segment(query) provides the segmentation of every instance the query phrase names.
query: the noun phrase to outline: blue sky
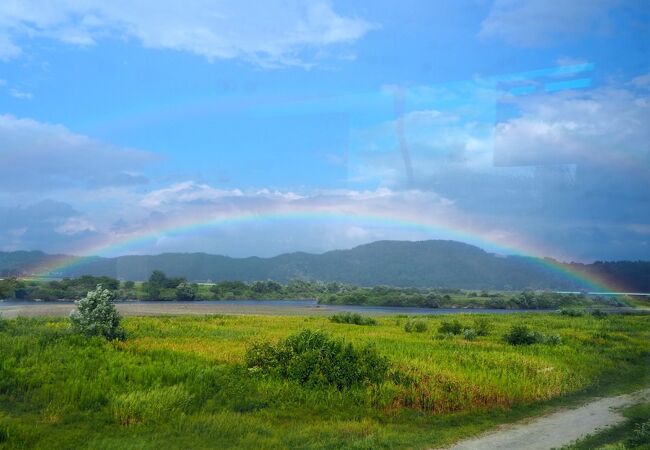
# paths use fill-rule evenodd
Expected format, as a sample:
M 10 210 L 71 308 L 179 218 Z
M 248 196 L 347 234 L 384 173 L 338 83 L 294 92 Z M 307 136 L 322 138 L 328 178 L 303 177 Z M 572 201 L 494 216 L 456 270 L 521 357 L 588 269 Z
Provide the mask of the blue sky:
M 313 1 L 211 2 L 56 0 L 48 2 L 9 0 L 0 5 L 0 250 L 39 249 L 51 252 L 88 253 L 145 233 L 153 237 L 120 251 L 135 253 L 190 251 L 263 256 L 294 250 L 321 251 L 383 239 L 463 238 L 497 252 L 509 248 L 566 259 L 648 259 L 650 252 L 650 7 L 643 1 L 577 0 L 486 1 Z M 155 233 L 187 222 L 258 213 L 261 219 L 235 225 L 217 225 L 180 233 Z M 273 211 L 343 215 L 344 220 L 264 220 Z M 391 218 L 425 226 L 396 226 Z

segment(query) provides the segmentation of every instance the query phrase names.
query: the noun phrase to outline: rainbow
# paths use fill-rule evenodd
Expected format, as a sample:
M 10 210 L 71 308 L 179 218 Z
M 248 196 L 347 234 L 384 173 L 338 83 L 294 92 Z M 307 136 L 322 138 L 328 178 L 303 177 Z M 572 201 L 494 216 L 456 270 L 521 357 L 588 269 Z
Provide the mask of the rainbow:
M 102 241 L 75 251 L 75 256 L 61 256 L 27 270 L 27 277 L 50 277 L 75 267 L 81 266 L 95 256 L 114 255 L 126 253 L 132 248 L 150 243 L 162 237 L 195 232 L 206 229 L 251 223 L 305 222 L 314 221 L 320 223 L 335 222 L 369 226 L 376 226 L 406 229 L 427 233 L 431 239 L 449 239 L 473 244 L 495 253 L 528 257 L 530 262 L 574 284 L 590 291 L 607 292 L 625 292 L 625 288 L 610 280 L 581 272 L 554 259 L 540 257 L 544 254 L 538 249 L 534 249 L 512 236 L 496 237 L 489 231 L 469 227 L 458 222 L 426 220 L 409 214 L 402 214 L 398 217 L 360 211 L 347 212 L 313 209 L 282 211 L 284 210 L 271 209 L 252 212 L 218 212 L 202 213 L 140 229 L 126 234 L 115 234 Z M 503 244 L 504 239 L 510 243 Z

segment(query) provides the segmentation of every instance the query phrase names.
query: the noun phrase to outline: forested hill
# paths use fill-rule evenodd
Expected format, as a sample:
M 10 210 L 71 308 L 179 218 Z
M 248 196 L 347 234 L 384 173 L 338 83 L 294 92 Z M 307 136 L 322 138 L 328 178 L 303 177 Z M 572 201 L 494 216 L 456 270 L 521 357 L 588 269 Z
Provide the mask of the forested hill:
M 87 258 L 83 263 L 59 272 L 56 276 L 103 275 L 128 280 L 145 280 L 155 268 L 171 276 L 184 277 L 192 281 L 206 281 L 237 280 L 248 281 L 272 279 L 281 282 L 302 278 L 328 282 L 333 281 L 369 286 L 380 285 L 423 287 L 449 287 L 471 289 L 580 289 L 580 284 L 550 269 L 535 259 L 517 256 L 502 256 L 489 253 L 475 246 L 453 241 L 431 240 L 418 242 L 402 241 L 379 241 L 350 249 L 332 251 L 321 254 L 291 253 L 269 258 L 238 258 L 200 253 L 171 253 L 156 255 L 123 256 L 114 258 Z M 599 262 L 592 264 L 568 264 L 573 270 L 604 275 L 631 290 L 650 293 L 650 261 L 622 262 Z M 0 252 L 0 275 L 29 275 L 29 268 L 57 257 L 39 252 Z

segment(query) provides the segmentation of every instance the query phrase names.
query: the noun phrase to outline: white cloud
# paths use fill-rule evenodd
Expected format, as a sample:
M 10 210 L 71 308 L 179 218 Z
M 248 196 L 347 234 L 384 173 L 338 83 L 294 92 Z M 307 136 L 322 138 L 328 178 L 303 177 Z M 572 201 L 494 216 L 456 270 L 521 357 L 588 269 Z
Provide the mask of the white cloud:
M 146 48 L 184 51 L 203 56 L 210 60 L 240 58 L 262 66 L 309 65 L 304 50 L 312 50 L 313 58 L 323 54 L 318 52 L 324 47 L 351 43 L 365 35 L 373 26 L 360 18 L 338 15 L 328 0 L 267 0 L 263 1 L 241 0 L 229 0 L 217 2 L 204 0 L 188 0 L 181 2 L 170 0 L 112 1 L 88 0 L 80 1 L 66 0 L 32 1 L 10 1 L 0 9 L 0 57 L 7 59 L 17 56 L 22 52 L 15 40 L 26 37 L 44 37 L 75 45 L 90 45 L 107 38 L 134 39 Z M 349 55 L 349 51 L 342 51 L 343 56 Z
M 228 190 L 215 189 L 205 184 L 198 184 L 191 181 L 187 181 L 174 184 L 168 187 L 152 191 L 143 197 L 141 201 L 142 206 L 149 208 L 156 208 L 172 204 L 201 203 L 214 202 L 227 197 L 240 197 L 244 194 L 238 189 Z
M 615 170 L 637 171 L 644 168 L 650 170 L 647 159 L 650 154 L 650 128 L 646 125 L 650 114 L 650 96 L 618 86 L 609 86 L 585 91 L 566 91 L 538 96 L 516 97 L 512 101 L 520 110 L 520 114 L 497 125 L 495 133 L 495 157 L 500 164 L 513 165 L 565 164 L 574 163 L 600 166 Z
M 72 217 L 67 219 L 64 223 L 55 228 L 56 232 L 67 235 L 74 235 L 82 232 L 91 231 L 95 231 L 95 226 L 86 219 L 82 217 Z
M 235 255 L 268 255 L 297 250 L 320 251 L 347 247 L 383 238 L 406 239 L 424 239 L 432 236 L 432 231 L 422 224 L 430 223 L 441 230 L 439 237 L 452 238 L 443 231 L 456 229 L 457 213 L 452 203 L 433 192 L 419 191 L 396 191 L 385 188 L 370 190 L 327 190 L 307 192 L 280 191 L 264 189 L 243 191 L 237 190 L 223 190 L 207 184 L 188 181 L 173 184 L 148 193 L 114 192 L 114 198 L 74 197 L 74 206 L 50 200 L 27 208 L 0 208 L 0 213 L 6 212 L 13 220 L 0 225 L 0 248 L 39 248 L 47 251 L 74 252 L 149 234 L 165 237 L 155 241 L 145 241 L 143 246 L 125 250 L 137 253 L 155 253 L 167 251 L 202 251 Z M 209 222 L 209 227 L 191 227 L 192 233 L 177 233 L 172 231 Z M 122 195 L 127 200 L 119 201 L 116 208 L 109 206 Z
M 495 89 L 483 86 L 479 80 L 450 83 L 436 86 L 416 86 L 404 91 L 405 101 L 411 109 L 400 118 L 388 117 L 383 122 L 352 130 L 352 140 L 349 166 L 352 180 L 358 182 L 376 182 L 383 186 L 393 187 L 407 184 L 414 188 L 429 185 L 441 174 L 460 169 L 466 172 L 481 172 L 492 169 L 492 140 L 495 111 Z M 405 152 L 411 160 L 413 177 L 410 181 L 404 159 Z
M 650 78 L 642 74 L 629 82 L 617 82 L 593 89 L 569 90 L 531 95 L 497 97 L 497 89 L 483 87 L 480 81 L 411 88 L 405 93 L 413 109 L 402 116 L 401 130 L 394 118 L 381 123 L 353 130 L 350 154 L 350 172 L 354 182 L 374 183 L 388 187 L 406 186 L 407 178 L 402 152 L 408 150 L 414 174 L 410 187 L 432 188 L 451 198 L 457 195 L 478 198 L 473 189 L 461 194 L 452 177 L 469 177 L 473 180 L 484 175 L 495 179 L 482 181 L 488 185 L 496 183 L 501 191 L 512 177 L 533 177 L 535 165 L 576 164 L 592 168 L 607 168 L 609 172 L 640 174 L 643 170 L 650 171 L 650 128 L 647 123 L 650 112 L 650 97 L 644 87 Z M 497 122 L 497 114 L 507 117 Z M 397 137 L 401 131 L 403 139 Z
M 157 190 L 143 197 L 141 204 L 151 211 L 150 217 L 135 219 L 136 215 L 125 215 L 128 224 L 121 225 L 121 236 L 139 235 L 143 230 L 183 228 L 188 223 L 196 224 L 207 223 L 213 224 L 184 236 L 171 235 L 168 239 L 156 242 L 154 252 L 185 250 L 191 249 L 236 255 L 269 255 L 287 251 L 303 250 L 320 251 L 351 246 L 386 237 L 409 239 L 424 239 L 431 233 L 425 229 L 393 224 L 388 218 L 402 219 L 406 223 L 434 223 L 451 230 L 456 214 L 452 203 L 432 192 L 418 191 L 395 191 L 385 188 L 370 190 L 325 190 L 308 192 L 276 191 L 266 189 L 242 191 L 227 191 L 188 181 Z M 245 218 L 230 222 L 230 218 Z
M 33 98 L 33 94 L 28 92 L 21 91 L 17 89 L 13 88 L 12 87 L 9 91 L 10 95 L 15 98 L 20 99 L 30 100 Z
M 644 250 L 631 246 L 637 234 L 645 231 L 633 225 L 647 222 L 641 212 L 634 210 L 627 222 L 625 217 L 595 225 L 592 216 L 597 212 L 618 217 L 624 210 L 623 204 L 611 204 L 611 198 L 598 199 L 592 194 L 579 200 L 570 217 L 563 217 L 553 208 L 553 221 L 545 214 L 539 215 L 533 197 L 519 184 L 506 180 L 499 186 L 484 178 L 453 175 L 453 179 L 458 187 L 472 191 L 472 199 L 503 210 L 468 207 L 435 192 L 421 189 L 399 190 L 384 188 L 361 190 L 345 189 L 302 192 L 265 190 L 223 190 L 207 184 L 190 181 L 172 184 L 147 194 L 133 190 L 112 190 L 112 197 L 69 196 L 75 206 L 50 200 L 27 207 L 0 208 L 0 217 L 8 218 L 0 223 L 0 249 L 42 249 L 50 252 L 95 253 L 104 246 L 133 240 L 137 244 L 127 248 L 120 246 L 120 252 L 146 254 L 174 251 L 186 252 L 198 251 L 236 256 L 266 256 L 297 250 L 317 252 L 353 246 L 380 239 L 454 239 L 482 245 L 490 241 L 494 246 L 486 249 L 499 251 L 500 247 L 539 249 L 538 253 L 561 258 L 602 258 L 612 246 L 607 236 L 621 236 L 633 256 Z M 587 248 L 580 249 L 580 242 L 574 242 L 576 233 L 588 232 L 600 239 L 597 246 L 592 240 Z M 513 202 L 508 196 L 508 190 L 517 194 Z M 565 198 L 553 198 L 552 202 L 562 204 Z M 481 242 L 473 242 L 471 236 L 481 236 Z M 139 239 L 144 236 L 156 236 L 156 239 Z M 587 215 L 574 210 L 581 207 Z M 116 200 L 118 207 L 110 207 Z
M 0 31 L 0 60 L 5 61 L 12 59 L 19 56 L 22 52 L 20 48 L 15 44 L 12 41 L 5 31 Z
M 593 32 L 602 31 L 608 27 L 607 12 L 612 5 L 617 3 L 613 0 L 574 0 L 570 1 L 552 0 L 530 0 L 526 1 L 510 0 L 496 0 L 493 5 L 488 15 L 481 24 L 479 36 L 485 38 L 498 38 L 510 44 L 521 46 L 537 46 L 546 44 L 553 40 L 581 34 L 588 31 Z
M 355 239 L 367 239 L 371 234 L 367 228 L 356 226 L 350 226 L 345 230 L 345 234 L 348 238 Z
M 650 88 L 650 73 L 645 73 L 647 74 L 640 75 L 632 79 L 630 83 L 634 87 L 643 89 L 643 88 L 647 89 Z
M 557 59 L 556 62 L 558 66 L 565 66 L 584 65 L 589 63 L 590 62 L 583 58 L 578 58 L 566 56 L 564 56 Z M 565 75 L 573 75 L 573 73 L 569 73 Z
M 61 125 L 48 124 L 25 118 L 17 118 L 11 115 L 0 115 L 0 186 L 4 192 L 18 192 L 28 190 L 47 190 L 65 188 L 136 185 L 148 182 L 146 178 L 134 171 L 157 160 L 154 154 L 142 151 L 117 147 L 73 132 Z
M 175 183 L 170 186 L 155 190 L 145 195 L 142 199 L 140 203 L 143 207 L 150 208 L 161 208 L 173 206 L 193 204 L 198 205 L 215 204 L 225 200 L 231 201 L 237 199 L 262 199 L 284 201 L 292 201 L 304 198 L 303 196 L 291 191 L 284 192 L 276 190 L 263 189 L 251 190 L 245 192 L 239 189 L 233 189 L 227 190 L 215 188 L 203 183 L 196 183 L 192 181 L 185 181 L 183 182 Z
M 228 190 L 217 189 L 209 185 L 186 181 L 168 186 L 143 195 L 137 205 L 132 205 L 133 208 L 144 207 L 154 215 L 156 222 L 181 220 L 185 217 L 227 217 L 233 214 L 300 213 L 324 213 L 357 215 L 361 217 L 365 215 L 383 215 L 390 210 L 391 214 L 418 215 L 422 217 L 438 213 L 442 216 L 448 217 L 453 208 L 453 202 L 430 191 L 397 191 L 386 188 L 367 190 L 339 189 L 302 192 L 255 189 L 243 191 L 238 189 Z M 166 218 L 162 221 L 161 214 Z

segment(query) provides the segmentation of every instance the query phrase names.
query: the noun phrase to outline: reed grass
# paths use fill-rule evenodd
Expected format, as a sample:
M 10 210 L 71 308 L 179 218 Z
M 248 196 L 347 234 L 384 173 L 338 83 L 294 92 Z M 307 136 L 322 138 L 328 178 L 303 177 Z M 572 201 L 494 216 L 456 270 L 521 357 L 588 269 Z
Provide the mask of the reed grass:
M 326 317 L 237 316 L 143 317 L 124 319 L 127 341 L 113 342 L 73 334 L 66 320 L 53 318 L 5 320 L 0 335 L 0 448 L 258 448 L 425 448 L 444 444 L 488 428 L 588 394 L 627 389 L 650 382 L 650 316 L 571 317 L 557 314 L 485 315 L 455 315 L 464 330 L 475 327 L 476 319 L 488 322 L 489 334 L 467 341 L 462 334 L 434 339 L 444 318 L 432 316 L 417 317 L 427 325 L 425 333 L 407 333 L 400 317 L 380 317 L 372 327 L 333 323 Z M 278 377 L 260 376 L 244 367 L 245 352 L 254 341 L 276 342 L 302 329 L 320 330 L 357 345 L 373 344 L 390 362 L 389 380 L 378 386 L 340 390 L 326 387 L 314 389 Z M 561 335 L 559 345 L 511 346 L 502 337 L 516 324 L 522 324 L 539 333 Z

